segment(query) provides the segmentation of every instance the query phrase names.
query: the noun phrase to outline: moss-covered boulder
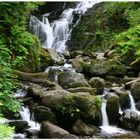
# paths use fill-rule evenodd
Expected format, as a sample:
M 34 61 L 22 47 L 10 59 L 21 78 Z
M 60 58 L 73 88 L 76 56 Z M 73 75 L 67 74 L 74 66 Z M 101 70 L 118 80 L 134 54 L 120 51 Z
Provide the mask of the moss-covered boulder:
M 117 61 L 119 60 L 112 59 L 108 60 L 100 59 L 99 60 L 97 59 L 95 60 L 93 60 L 91 65 L 85 64 L 84 67 L 84 72 L 87 76 L 87 74 L 93 76 L 97 76 L 101 77 L 110 75 L 111 76 L 122 76 L 126 74 L 127 72 L 127 71 L 126 67 L 122 64 Z
M 42 121 L 49 121 L 55 124 L 56 124 L 57 120 L 56 122 L 56 118 L 54 114 L 50 108 L 43 106 L 39 106 L 35 107 L 34 111 L 34 115 L 36 120 L 41 122 Z
M 93 128 L 88 124 L 87 124 L 81 120 L 79 119 L 73 124 L 72 128 L 72 132 L 77 135 L 86 136 L 93 136 L 91 135 L 95 134 L 96 130 L 97 129 Z
M 118 121 L 119 115 L 119 96 L 118 96 L 114 93 L 110 93 L 106 96 L 107 100 L 107 112 L 109 119 L 110 123 L 116 123 L 117 119 Z
M 63 72 L 59 74 L 58 77 L 58 81 L 59 85 L 66 89 L 68 88 L 83 87 L 89 87 L 89 85 L 87 81 L 82 74 L 81 74 L 74 72 Z

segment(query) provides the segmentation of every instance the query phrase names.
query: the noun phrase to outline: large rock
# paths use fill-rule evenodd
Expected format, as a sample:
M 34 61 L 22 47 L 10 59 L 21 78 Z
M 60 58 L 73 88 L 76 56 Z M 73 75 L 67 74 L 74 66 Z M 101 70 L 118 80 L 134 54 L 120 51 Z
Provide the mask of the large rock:
M 82 119 L 81 121 L 80 119 L 75 122 L 75 123 L 72 127 L 72 132 L 77 135 L 86 136 L 86 135 L 89 136 L 93 136 L 91 135 L 95 134 L 96 131 L 90 126 L 82 121 Z
M 92 87 L 97 89 L 97 92 L 102 94 L 103 92 L 103 90 L 105 86 L 105 80 L 99 77 L 94 77 L 90 79 L 89 83 L 91 86 Z
M 101 77 L 110 75 L 111 76 L 121 76 L 126 74 L 127 72 L 127 70 L 125 66 L 117 61 L 118 60 L 112 60 L 114 59 L 109 60 L 99 59 L 99 60 L 97 59 L 92 61 L 92 65 L 86 65 L 85 63 L 84 68 L 84 73 L 88 74 L 92 76 L 97 76 Z
M 66 96 L 68 93 L 69 95 L 69 92 L 65 90 L 53 90 L 51 91 L 47 91 L 46 94 L 43 95 L 42 99 L 42 103 L 47 106 L 54 108 L 55 108 L 59 105 L 61 105 L 63 100 Z
M 24 129 L 28 127 L 28 122 L 23 120 L 10 120 L 5 123 L 12 127 L 15 127 L 16 132 L 20 132 Z
M 64 88 L 68 88 L 83 87 L 88 87 L 89 85 L 87 81 L 86 80 L 83 75 L 75 72 L 63 72 L 59 74 L 58 77 L 58 82 L 60 85 L 61 86 Z
M 139 82 L 134 82 L 131 87 L 130 90 L 133 97 L 136 101 L 140 100 L 140 82 L 138 81 Z
M 37 106 L 36 108 L 35 106 L 34 115 L 36 120 L 39 121 L 49 121 L 53 123 L 56 123 L 56 118 L 54 114 L 50 108 L 43 106 Z
M 120 118 L 121 126 L 124 128 L 132 130 L 136 130 L 138 126 L 140 123 L 140 114 L 135 111 L 127 110 L 126 110 L 122 116 Z
M 116 123 L 117 119 L 118 121 L 119 115 L 119 96 L 118 96 L 114 93 L 110 93 L 106 96 L 107 100 L 107 112 L 110 123 Z
M 41 134 L 43 137 L 44 138 L 63 138 L 64 136 L 69 134 L 69 132 L 57 126 L 46 121 L 45 121 L 41 123 Z

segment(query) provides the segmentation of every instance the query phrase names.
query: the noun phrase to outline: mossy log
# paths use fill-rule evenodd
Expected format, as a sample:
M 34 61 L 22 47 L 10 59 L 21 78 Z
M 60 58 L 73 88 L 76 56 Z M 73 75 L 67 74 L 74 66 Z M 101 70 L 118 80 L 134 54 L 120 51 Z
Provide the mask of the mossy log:
M 17 75 L 20 80 L 28 81 L 31 82 L 40 84 L 41 83 L 47 84 L 49 86 L 54 86 L 57 84 L 48 80 L 48 73 L 41 72 L 37 73 L 30 73 L 22 72 L 17 70 L 13 70 L 13 72 Z

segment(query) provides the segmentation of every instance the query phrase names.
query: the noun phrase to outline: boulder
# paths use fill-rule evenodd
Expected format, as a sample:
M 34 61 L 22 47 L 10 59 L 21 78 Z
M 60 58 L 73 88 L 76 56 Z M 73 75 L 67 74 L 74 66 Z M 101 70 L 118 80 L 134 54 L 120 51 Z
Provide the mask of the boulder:
M 127 108 L 129 108 L 129 102 L 130 102 L 128 93 L 126 91 L 122 91 L 121 90 L 116 94 L 119 96 L 120 100 L 119 103 L 120 101 L 120 105 L 123 110 Z
M 85 123 L 81 120 L 80 119 L 76 121 L 74 125 L 73 123 L 72 130 L 72 132 L 77 135 L 86 136 L 93 136 L 91 135 L 95 134 L 96 131 L 89 125 Z
M 61 86 L 66 89 L 68 88 L 83 87 L 89 87 L 89 85 L 87 81 L 86 80 L 83 75 L 75 72 L 63 72 L 59 74 L 58 77 L 58 82 L 60 85 Z
M 96 88 L 98 93 L 102 94 L 103 92 L 103 90 L 105 86 L 105 80 L 99 77 L 94 77 L 90 79 L 89 84 L 92 86 L 90 87 Z
M 117 119 L 118 121 L 119 115 L 119 95 L 118 97 L 115 93 L 111 93 L 111 92 L 106 96 L 107 102 L 107 108 L 106 108 L 108 116 L 110 123 L 116 123 Z
M 119 120 L 120 120 L 121 124 L 122 127 L 128 129 L 132 130 L 136 130 L 138 126 L 140 123 L 140 114 L 138 112 L 129 110 L 126 110 L 122 116 L 121 116 Z
M 45 121 L 41 123 L 41 134 L 43 138 L 58 138 L 56 139 L 62 138 L 67 135 L 69 134 L 69 132 L 55 125 L 50 123 L 50 122 Z
M 62 104 L 62 102 L 67 94 L 69 94 L 69 92 L 65 90 L 54 90 L 50 91 L 47 91 L 46 94 L 45 93 L 42 97 L 42 103 L 46 106 L 54 108 L 58 107 L 57 106 Z
M 41 122 L 42 121 L 49 121 L 55 124 L 56 124 L 56 118 L 54 114 L 50 108 L 43 106 L 37 106 L 36 108 L 35 106 L 34 115 L 36 120 Z
M 80 93 L 85 92 L 92 94 L 90 95 L 95 95 L 96 91 L 96 89 L 95 88 L 87 87 L 78 87 L 76 88 L 72 88 L 66 89 L 70 92 L 75 93 L 82 92 Z
M 136 99 L 136 101 L 140 100 L 140 81 L 137 81 L 133 83 L 130 89 L 132 95 L 135 101 Z
M 20 132 L 24 129 L 28 127 L 28 122 L 23 120 L 10 120 L 5 123 L 12 127 L 15 127 L 16 132 Z
M 126 74 L 127 72 L 127 70 L 125 66 L 117 61 L 118 60 L 110 59 L 112 60 L 97 59 L 95 60 L 93 60 L 91 65 L 89 64 L 84 65 L 84 73 L 86 73 L 92 76 L 97 76 L 101 77 L 106 76 L 122 76 Z

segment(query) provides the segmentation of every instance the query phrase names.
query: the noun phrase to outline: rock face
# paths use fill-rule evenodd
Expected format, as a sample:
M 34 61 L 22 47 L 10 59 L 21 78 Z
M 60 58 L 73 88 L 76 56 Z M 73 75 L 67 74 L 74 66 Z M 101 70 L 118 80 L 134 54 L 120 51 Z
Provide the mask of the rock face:
M 63 138 L 64 136 L 69 134 L 69 132 L 55 125 L 45 121 L 46 122 L 42 122 L 41 127 L 41 133 L 44 139 L 45 138 Z
M 99 60 L 97 59 L 95 60 L 93 60 L 91 65 L 85 65 L 84 68 L 85 66 L 84 71 L 84 73 L 86 73 L 93 76 L 98 76 L 100 77 L 107 76 L 111 75 L 109 76 L 120 76 L 125 75 L 127 71 L 126 67 L 122 64 L 118 63 L 117 61 L 112 59 L 110 60 L 99 59 Z
M 92 136 L 95 132 L 95 130 L 91 127 L 89 126 L 81 120 L 77 120 L 75 124 L 73 125 L 72 130 L 73 133 L 78 135 L 85 136 Z
M 58 82 L 60 85 L 61 86 L 66 89 L 66 88 L 70 88 L 71 86 L 71 88 L 80 87 L 88 87 L 89 86 L 87 81 L 86 80 L 83 75 L 80 74 L 75 72 L 63 72 L 59 74 L 58 77 Z
M 133 130 L 137 130 L 138 127 L 140 123 L 140 114 L 134 111 L 128 110 L 127 109 L 121 117 L 120 116 L 121 125 L 122 127 L 128 129 Z
M 133 97 L 136 101 L 140 100 L 140 82 L 134 82 L 131 87 L 130 90 Z
M 43 106 L 37 106 L 36 108 L 35 106 L 34 115 L 37 121 L 49 121 L 53 123 L 56 123 L 56 118 L 54 114 L 51 110 L 50 108 Z

